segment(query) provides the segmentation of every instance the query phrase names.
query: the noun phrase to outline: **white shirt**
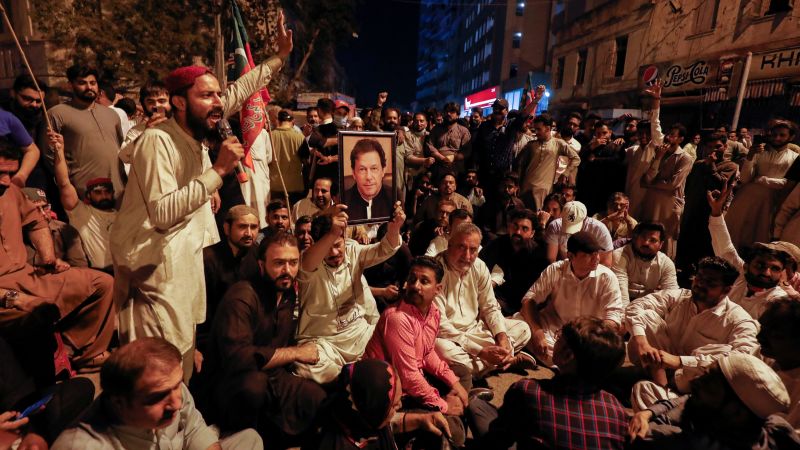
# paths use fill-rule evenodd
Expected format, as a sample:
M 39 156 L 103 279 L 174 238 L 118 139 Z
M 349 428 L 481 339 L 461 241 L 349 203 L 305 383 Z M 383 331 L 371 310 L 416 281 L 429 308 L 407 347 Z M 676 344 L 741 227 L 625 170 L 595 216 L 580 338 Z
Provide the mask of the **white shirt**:
M 318 267 L 311 271 L 300 270 L 298 277 L 300 292 L 300 314 L 298 324 L 297 338 L 300 343 L 321 338 L 327 341 L 351 362 L 362 355 L 379 317 L 375 300 L 363 275 L 364 269 L 380 263 L 391 257 L 400 246 L 393 247 L 385 237 L 378 244 L 362 245 L 350 239 L 345 241 L 345 260 L 339 267 L 330 267 L 323 260 Z
M 544 239 L 548 245 L 559 245 L 559 256 L 564 259 L 567 254 L 567 244 L 568 240 L 571 235 L 562 232 L 562 219 L 558 218 L 550 222 L 546 228 Z M 594 236 L 597 242 L 603 249 L 602 251 L 613 251 L 613 241 L 610 233 L 607 227 L 601 222 L 592 218 L 586 218 L 582 226 L 581 231 L 589 232 Z
M 683 366 L 692 367 L 705 366 L 729 352 L 718 352 L 711 354 L 698 354 L 690 356 L 694 350 L 704 346 L 726 344 L 732 347 L 731 351 L 752 354 L 760 347 L 757 341 L 758 324 L 745 310 L 725 297 L 717 306 L 698 313 L 697 307 L 692 300 L 692 292 L 687 289 L 677 289 L 659 291 L 645 296 L 629 304 L 625 311 L 626 326 L 633 336 L 644 336 L 649 323 L 646 313 L 655 313 L 664 320 L 666 334 L 679 354 Z
M 73 210 L 66 212 L 70 222 L 79 232 L 85 252 L 89 258 L 91 267 L 100 269 L 112 266 L 113 262 L 109 243 L 110 239 L 111 228 L 117 216 L 117 210 L 107 211 L 101 210 L 80 201 Z
M 795 430 L 800 429 L 800 368 L 797 368 L 789 370 L 775 370 L 783 382 L 789 394 L 791 404 L 788 411 L 785 413 L 779 413 L 780 416 L 786 419 Z
M 302 199 L 295 203 L 292 209 L 294 220 L 296 220 L 300 217 L 304 216 L 308 216 L 313 217 L 322 210 L 316 206 L 316 205 L 310 197 L 307 197 Z
M 678 289 L 675 266 L 671 259 L 663 253 L 659 251 L 654 259 L 646 260 L 635 255 L 632 248 L 634 244 L 630 243 L 613 251 L 613 271 L 618 278 L 623 300 L 626 304 L 634 300 L 658 290 L 671 289 Z
M 467 337 L 472 331 L 484 330 L 480 323 L 485 323 L 485 328 L 489 330 L 493 336 L 507 332 L 505 321 L 498 303 L 493 293 L 489 270 L 484 262 L 477 258 L 470 268 L 463 275 L 448 266 L 445 254 L 439 254 L 436 259 L 441 263 L 445 270 L 443 281 L 444 288 L 442 293 L 436 297 L 435 301 L 441 315 L 440 326 L 438 337 L 456 342 L 470 354 L 476 355 L 482 350 L 481 346 Z
M 590 316 L 605 320 L 609 320 L 621 325 L 625 305 L 622 300 L 618 280 L 612 271 L 603 265 L 599 265 L 583 279 L 578 279 L 574 274 L 569 260 L 562 260 L 551 264 L 544 270 L 539 278 L 530 288 L 522 300 L 523 305 L 529 302 L 541 304 L 549 300 L 560 318 L 562 324 L 581 316 Z
M 723 216 L 716 217 L 710 216 L 709 221 L 709 229 L 712 240 L 712 246 L 716 255 L 724 259 L 734 266 L 740 273 L 728 295 L 731 300 L 744 308 L 754 319 L 758 319 L 765 309 L 768 302 L 787 295 L 785 291 L 778 285 L 772 288 L 757 292 L 747 297 L 748 285 L 745 275 L 744 261 L 739 256 L 732 242 Z
M 431 241 L 427 249 L 426 248 L 425 256 L 435 256 L 443 251 L 447 250 L 448 246 L 449 235 L 438 235 Z

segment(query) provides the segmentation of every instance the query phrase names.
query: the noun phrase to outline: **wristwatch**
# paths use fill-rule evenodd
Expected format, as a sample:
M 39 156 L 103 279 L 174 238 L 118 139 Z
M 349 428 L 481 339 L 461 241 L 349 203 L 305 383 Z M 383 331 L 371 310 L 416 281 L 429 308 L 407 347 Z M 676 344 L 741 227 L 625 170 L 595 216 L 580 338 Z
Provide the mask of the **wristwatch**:
M 7 290 L 2 299 L 2 302 L 0 302 L 0 306 L 6 309 L 12 309 L 15 307 L 15 303 L 19 296 L 19 292 L 15 290 Z

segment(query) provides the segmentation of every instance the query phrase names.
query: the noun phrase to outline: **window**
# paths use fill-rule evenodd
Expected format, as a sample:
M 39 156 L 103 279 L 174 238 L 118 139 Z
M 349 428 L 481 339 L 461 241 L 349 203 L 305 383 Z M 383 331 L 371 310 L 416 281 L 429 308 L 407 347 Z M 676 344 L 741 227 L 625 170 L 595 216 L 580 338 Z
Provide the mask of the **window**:
M 583 85 L 585 77 L 586 66 L 588 53 L 586 49 L 583 49 L 578 51 L 577 71 L 575 85 Z
M 628 40 L 628 35 L 616 38 L 615 44 L 616 44 L 615 58 L 614 77 L 621 77 L 624 75 L 625 67 L 625 61 L 627 52 Z
M 3 5 L 6 10 L 9 20 L 13 23 L 14 18 L 13 13 L 12 7 L 11 0 L 2 0 Z M 0 20 L 0 33 L 7 33 L 8 31 L 4 20 Z
M 557 60 L 557 64 L 555 82 L 555 89 L 561 89 L 563 84 L 564 71 L 565 61 L 565 57 L 559 57 Z
M 521 32 L 517 32 L 513 34 L 512 47 L 516 49 L 520 48 L 522 38 L 522 34 Z
M 510 65 L 509 78 L 514 78 L 517 76 L 518 70 L 518 65 L 513 63 Z
M 697 15 L 695 19 L 694 33 L 702 33 L 710 31 L 714 29 L 716 24 L 716 20 L 719 4 L 719 0 L 702 0 L 697 10 Z
M 771 0 L 769 3 L 769 8 L 766 13 L 767 15 L 788 12 L 792 10 L 792 0 Z
M 525 2 L 523 1 L 518 1 L 517 5 L 516 6 L 516 16 L 523 16 L 525 7 Z

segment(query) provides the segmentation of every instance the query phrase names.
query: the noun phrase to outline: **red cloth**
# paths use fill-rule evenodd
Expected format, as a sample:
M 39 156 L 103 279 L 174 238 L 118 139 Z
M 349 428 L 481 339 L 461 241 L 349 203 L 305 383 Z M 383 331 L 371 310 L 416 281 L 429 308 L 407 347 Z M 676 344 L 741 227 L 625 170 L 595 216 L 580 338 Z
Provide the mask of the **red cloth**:
M 165 82 L 168 92 L 172 95 L 181 90 L 192 86 L 197 78 L 206 74 L 214 74 L 211 70 L 205 67 L 199 66 L 185 66 L 173 70 L 166 78 Z
M 113 185 L 113 184 L 110 178 L 106 178 L 100 177 L 102 178 L 95 178 L 88 181 L 86 185 L 86 190 L 89 191 L 95 186 L 100 185 Z

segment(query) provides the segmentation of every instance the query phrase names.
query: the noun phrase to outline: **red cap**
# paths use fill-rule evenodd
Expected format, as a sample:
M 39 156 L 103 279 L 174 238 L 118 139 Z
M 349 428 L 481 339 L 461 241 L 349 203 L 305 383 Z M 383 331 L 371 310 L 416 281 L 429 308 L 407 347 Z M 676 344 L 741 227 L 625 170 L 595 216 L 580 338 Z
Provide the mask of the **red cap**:
M 350 105 L 346 102 L 342 100 L 338 100 L 334 102 L 336 108 L 344 107 L 347 108 L 348 112 L 350 111 Z
M 96 178 L 89 180 L 86 185 L 86 189 L 87 191 L 91 191 L 93 187 L 100 185 L 109 185 L 113 187 L 113 184 L 110 178 Z
M 172 95 L 181 90 L 192 86 L 197 78 L 206 74 L 214 74 L 211 70 L 206 67 L 200 66 L 185 66 L 173 70 L 166 78 L 165 82 L 168 92 Z

